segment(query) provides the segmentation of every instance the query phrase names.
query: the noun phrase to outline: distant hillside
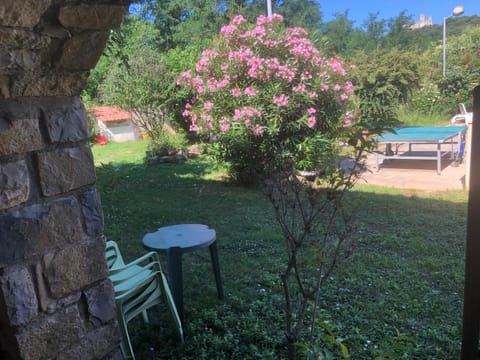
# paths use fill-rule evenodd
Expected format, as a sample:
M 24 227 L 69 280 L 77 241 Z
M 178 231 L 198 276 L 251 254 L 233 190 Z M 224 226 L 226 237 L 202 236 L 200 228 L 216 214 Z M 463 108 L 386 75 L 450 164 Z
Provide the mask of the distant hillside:
M 474 15 L 475 16 L 470 16 L 452 17 L 447 20 L 447 36 L 454 35 L 460 35 L 466 27 L 471 26 L 480 26 L 480 16 Z M 439 25 L 426 26 L 418 29 L 411 30 L 418 33 L 425 42 L 422 43 L 430 43 L 438 41 L 443 39 L 443 24 Z

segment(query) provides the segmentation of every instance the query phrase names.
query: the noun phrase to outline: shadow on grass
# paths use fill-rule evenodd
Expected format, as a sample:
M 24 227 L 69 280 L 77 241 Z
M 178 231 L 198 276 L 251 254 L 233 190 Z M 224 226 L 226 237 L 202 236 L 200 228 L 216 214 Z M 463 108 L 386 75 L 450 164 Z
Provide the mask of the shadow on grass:
M 268 202 L 258 191 L 215 180 L 215 171 L 208 162 L 196 160 L 178 164 L 146 165 L 138 164 L 104 165 L 97 168 L 97 187 L 101 195 L 105 218 L 105 235 L 118 241 L 128 260 L 144 253 L 141 243 L 144 234 L 162 226 L 180 223 L 204 223 L 216 229 L 218 246 L 226 296 L 224 302 L 217 299 L 208 250 L 185 254 L 183 261 L 184 277 L 186 343 L 182 347 L 177 341 L 163 310 L 155 316 L 153 325 L 133 324 L 132 329 L 137 357 L 143 359 L 285 359 L 283 339 L 283 297 L 278 276 L 285 263 L 284 243 Z M 350 193 L 348 206 L 357 213 L 356 250 L 337 270 L 322 291 L 322 319 L 330 322 L 337 336 L 341 337 L 354 359 L 371 359 L 392 352 L 399 358 L 432 359 L 458 359 L 460 350 L 467 194 L 458 192 L 427 194 L 363 186 Z M 328 347 L 328 343 L 319 339 L 319 345 Z M 161 263 L 167 268 L 164 256 Z

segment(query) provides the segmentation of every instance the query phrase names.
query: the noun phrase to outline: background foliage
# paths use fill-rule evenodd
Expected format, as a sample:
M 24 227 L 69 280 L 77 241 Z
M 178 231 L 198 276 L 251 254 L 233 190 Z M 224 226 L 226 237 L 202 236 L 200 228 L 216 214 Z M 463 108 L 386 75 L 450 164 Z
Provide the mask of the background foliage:
M 356 77 L 354 81 L 357 85 L 355 89 L 355 93 L 359 103 L 358 108 L 359 113 L 358 115 L 370 128 L 374 128 L 383 121 L 395 118 L 400 105 L 408 103 L 411 99 L 415 91 L 419 88 L 419 84 L 421 77 L 421 59 L 416 56 L 412 51 L 402 50 L 394 48 L 390 50 L 378 49 L 373 50 L 367 53 L 363 51 L 358 51 L 355 57 L 356 61 Z
M 372 96 L 361 99 L 356 103 L 364 108 L 366 104 L 375 106 L 377 113 L 373 116 L 391 116 L 408 123 L 417 113 L 425 114 L 433 125 L 446 123 L 451 116 L 458 112 L 458 103 L 463 102 L 471 109 L 471 91 L 478 81 L 480 38 L 480 16 L 449 18 L 447 49 L 447 76 L 442 78 L 442 25 L 436 25 L 410 30 L 413 19 L 404 12 L 390 19 L 382 19 L 376 14 L 372 14 L 361 24 L 355 24 L 349 17 L 348 11 L 336 14 L 332 21 L 322 22 L 321 5 L 312 0 L 274 1 L 275 11 L 283 15 L 287 25 L 304 27 L 310 32 L 311 38 L 323 54 L 340 57 L 359 67 L 355 88 L 365 96 L 374 83 L 382 84 L 374 89 L 377 96 L 381 92 L 381 101 L 376 103 Z M 188 130 L 179 110 L 186 102 L 191 94 L 173 86 L 172 81 L 183 69 L 190 67 L 200 58 L 201 51 L 210 45 L 210 39 L 236 14 L 242 14 L 251 21 L 265 12 L 264 0 L 171 0 L 165 1 L 145 0 L 132 6 L 132 11 L 120 28 L 112 32 L 106 51 L 91 74 L 83 97 L 88 106 L 112 103 L 112 93 L 105 89 L 118 89 L 109 82 L 119 74 L 124 73 L 129 63 L 142 56 L 145 47 L 157 53 L 156 58 L 165 74 L 148 88 L 149 96 L 155 99 L 162 111 L 175 128 Z M 396 65 L 394 59 L 398 56 L 409 70 L 399 71 L 390 78 L 385 78 L 386 70 Z M 142 86 L 139 91 L 147 92 L 147 86 Z M 372 53 L 382 56 L 366 56 Z

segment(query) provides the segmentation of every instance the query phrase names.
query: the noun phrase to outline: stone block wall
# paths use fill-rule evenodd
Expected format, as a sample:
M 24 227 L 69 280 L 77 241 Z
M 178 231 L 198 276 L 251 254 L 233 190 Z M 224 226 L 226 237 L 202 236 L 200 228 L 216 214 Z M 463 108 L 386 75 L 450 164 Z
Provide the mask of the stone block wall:
M 1 0 L 0 5 L 0 359 L 114 359 L 121 358 L 111 283 L 108 279 L 104 254 L 103 219 L 99 195 L 95 189 L 95 170 L 91 151 L 87 141 L 89 135 L 85 109 L 79 96 L 86 83 L 90 69 L 94 67 L 100 56 L 107 40 L 109 29 L 119 26 L 128 7 L 129 0 L 94 1 L 88 0 Z

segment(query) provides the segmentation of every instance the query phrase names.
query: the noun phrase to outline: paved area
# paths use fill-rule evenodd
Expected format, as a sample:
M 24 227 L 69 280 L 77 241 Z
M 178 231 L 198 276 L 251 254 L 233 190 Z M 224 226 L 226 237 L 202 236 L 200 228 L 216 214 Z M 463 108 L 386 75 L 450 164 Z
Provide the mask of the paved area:
M 442 159 L 442 170 L 439 176 L 436 171 L 437 163 L 433 160 L 386 160 L 383 164 L 381 159 L 378 173 L 375 169 L 375 155 L 369 155 L 366 162 L 368 170 L 363 174 L 358 183 L 363 184 L 378 185 L 395 188 L 424 190 L 429 191 L 466 190 L 465 182 L 466 180 L 466 160 L 459 163 L 450 160 L 447 158 Z

